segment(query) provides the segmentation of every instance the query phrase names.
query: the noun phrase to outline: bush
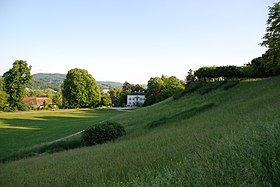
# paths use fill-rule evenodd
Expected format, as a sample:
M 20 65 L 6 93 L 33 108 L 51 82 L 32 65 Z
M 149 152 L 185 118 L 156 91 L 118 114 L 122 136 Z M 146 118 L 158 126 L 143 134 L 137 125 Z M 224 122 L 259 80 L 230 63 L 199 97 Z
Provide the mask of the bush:
M 101 123 L 100 123 L 90 127 L 83 132 L 82 135 L 82 142 L 86 144 L 87 145 L 94 145 L 104 143 L 111 140 L 114 140 L 119 137 L 124 135 L 125 133 L 124 127 L 118 123 L 106 121 Z

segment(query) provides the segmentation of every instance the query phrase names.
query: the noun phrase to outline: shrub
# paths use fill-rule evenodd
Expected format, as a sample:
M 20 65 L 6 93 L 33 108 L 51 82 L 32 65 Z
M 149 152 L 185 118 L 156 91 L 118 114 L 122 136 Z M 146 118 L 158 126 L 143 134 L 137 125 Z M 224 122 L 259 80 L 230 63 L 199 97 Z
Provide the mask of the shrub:
M 124 135 L 125 133 L 124 127 L 118 123 L 106 121 L 92 126 L 85 130 L 82 134 L 82 141 L 87 145 L 94 145 L 104 143 L 111 140 L 114 140 L 119 137 Z

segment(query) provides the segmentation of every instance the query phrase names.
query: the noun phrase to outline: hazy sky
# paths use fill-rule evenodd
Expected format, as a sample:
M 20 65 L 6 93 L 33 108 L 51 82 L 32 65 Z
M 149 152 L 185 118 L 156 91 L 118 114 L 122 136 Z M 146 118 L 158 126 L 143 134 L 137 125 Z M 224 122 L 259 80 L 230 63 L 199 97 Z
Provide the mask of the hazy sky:
M 46 73 L 64 73 L 73 68 L 82 68 L 87 70 L 98 80 L 106 80 L 135 83 L 147 83 L 150 77 L 161 76 L 162 74 L 170 76 L 174 75 L 181 79 L 185 77 L 189 69 L 195 70 L 202 66 L 221 65 L 243 65 L 264 52 L 265 48 L 258 45 L 262 40 L 265 31 L 268 9 L 276 1 L 270 0 L 155 0 L 40 0 L 0 0 L 0 74 L 8 71 L 14 61 L 18 59 L 26 60 L 32 67 L 32 75 L 39 72 Z

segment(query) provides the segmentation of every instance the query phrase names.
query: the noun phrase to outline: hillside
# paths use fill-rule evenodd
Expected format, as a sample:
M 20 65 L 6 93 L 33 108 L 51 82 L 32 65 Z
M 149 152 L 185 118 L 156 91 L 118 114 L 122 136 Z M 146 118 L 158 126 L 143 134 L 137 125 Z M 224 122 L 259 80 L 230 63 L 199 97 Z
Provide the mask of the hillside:
M 44 90 L 50 88 L 54 90 L 58 91 L 61 89 L 60 87 L 66 77 L 66 75 L 65 74 L 53 73 L 39 73 L 32 75 L 32 77 L 33 79 L 30 85 L 28 87 L 32 89 Z M 122 87 L 123 83 L 116 82 L 112 81 L 97 81 L 98 85 L 100 86 L 101 90 L 106 89 L 111 89 L 115 87 Z
M 279 110 L 280 102 L 280 77 L 259 80 L 243 81 L 234 87 L 227 90 L 220 88 L 203 95 L 196 93 L 189 94 L 177 100 L 171 98 L 152 106 L 120 114 L 112 119 L 126 126 L 127 135 L 114 142 L 110 142 L 103 145 L 82 148 L 49 155 L 44 155 L 23 160 L 7 163 L 0 165 L 0 186 L 107 186 L 249 186 L 280 186 L 280 114 Z

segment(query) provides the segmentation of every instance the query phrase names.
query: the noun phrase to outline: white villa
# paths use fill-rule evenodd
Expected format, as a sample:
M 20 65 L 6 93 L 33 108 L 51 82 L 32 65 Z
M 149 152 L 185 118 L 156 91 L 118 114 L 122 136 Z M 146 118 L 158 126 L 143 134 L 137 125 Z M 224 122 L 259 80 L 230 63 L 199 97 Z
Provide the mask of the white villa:
M 131 94 L 127 95 L 127 105 L 128 107 L 139 106 L 139 105 L 141 106 L 145 101 L 145 95 L 144 91 L 138 91 L 140 92 L 135 92 Z

